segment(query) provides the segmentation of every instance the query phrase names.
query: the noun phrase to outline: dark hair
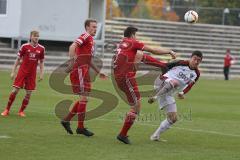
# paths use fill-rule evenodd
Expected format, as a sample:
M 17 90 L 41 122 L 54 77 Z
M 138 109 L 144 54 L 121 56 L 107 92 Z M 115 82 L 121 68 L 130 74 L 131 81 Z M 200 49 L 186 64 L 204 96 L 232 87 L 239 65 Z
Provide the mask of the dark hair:
M 86 20 L 85 21 L 84 26 L 86 30 L 87 25 L 88 26 L 90 26 L 90 23 L 93 22 L 97 23 L 97 20 L 93 19 L 88 19 Z
M 124 37 L 130 38 L 132 35 L 136 35 L 135 34 L 138 30 L 136 27 L 130 26 L 128 27 L 124 30 Z
M 197 50 L 193 52 L 192 53 L 191 57 L 195 56 L 194 55 L 201 58 L 202 60 L 203 57 L 202 52 Z

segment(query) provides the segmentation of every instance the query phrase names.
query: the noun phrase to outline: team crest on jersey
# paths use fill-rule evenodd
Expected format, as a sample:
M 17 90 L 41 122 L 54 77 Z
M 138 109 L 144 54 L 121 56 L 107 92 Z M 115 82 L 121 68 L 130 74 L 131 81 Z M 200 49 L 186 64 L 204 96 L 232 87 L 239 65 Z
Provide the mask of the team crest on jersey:
M 29 48 L 27 52 L 30 52 L 30 50 Z
M 40 51 L 38 50 L 35 51 L 38 53 L 40 53 Z

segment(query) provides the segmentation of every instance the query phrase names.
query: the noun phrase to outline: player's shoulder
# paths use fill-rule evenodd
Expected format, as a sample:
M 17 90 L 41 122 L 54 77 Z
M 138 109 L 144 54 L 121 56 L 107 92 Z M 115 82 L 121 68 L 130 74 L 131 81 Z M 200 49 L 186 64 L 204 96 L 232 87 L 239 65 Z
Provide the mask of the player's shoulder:
M 199 78 L 200 75 L 200 71 L 199 68 L 196 68 L 195 71 L 195 72 Z
M 167 63 L 167 65 L 170 69 L 174 67 L 181 66 L 189 66 L 189 61 L 185 60 L 174 60 L 172 61 Z
M 132 39 L 132 40 L 135 44 L 144 43 L 136 39 Z
M 124 42 L 125 42 L 137 43 L 139 41 L 133 38 L 129 38 L 125 37 L 121 40 Z
M 22 43 L 21 48 L 23 48 L 28 47 L 32 45 L 28 42 L 23 44 Z
M 79 38 L 85 39 L 84 40 L 93 38 L 89 33 L 85 32 L 81 34 Z
M 178 61 L 179 65 L 185 66 L 189 66 L 189 61 L 187 60 L 180 60 Z
M 38 47 L 41 48 L 45 50 L 45 47 L 43 45 L 39 44 L 38 43 Z

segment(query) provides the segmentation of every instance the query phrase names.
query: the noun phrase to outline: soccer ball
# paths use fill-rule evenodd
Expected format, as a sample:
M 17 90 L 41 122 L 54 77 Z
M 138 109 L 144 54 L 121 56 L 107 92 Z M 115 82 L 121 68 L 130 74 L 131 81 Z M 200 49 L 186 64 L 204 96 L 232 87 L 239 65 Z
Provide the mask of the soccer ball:
M 188 11 L 187 11 L 184 16 L 184 18 L 185 22 L 190 23 L 196 23 L 198 20 L 198 16 L 197 12 L 196 12 L 192 10 Z

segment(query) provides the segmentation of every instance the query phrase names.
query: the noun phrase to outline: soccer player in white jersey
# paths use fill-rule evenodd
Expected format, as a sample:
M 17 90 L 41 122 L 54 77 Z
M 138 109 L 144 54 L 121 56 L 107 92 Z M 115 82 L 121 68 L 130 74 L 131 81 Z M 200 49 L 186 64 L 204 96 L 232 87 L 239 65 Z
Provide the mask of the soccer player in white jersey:
M 167 114 L 167 118 L 163 121 L 160 124 L 160 125 L 150 138 L 150 139 L 154 141 L 158 141 L 160 139 L 160 135 L 168 129 L 177 121 L 177 108 L 174 96 L 176 93 L 180 99 L 184 99 L 184 94 L 186 94 L 196 82 L 199 78 L 200 77 L 200 73 L 198 69 L 199 64 L 202 62 L 202 57 L 203 59 L 202 53 L 199 51 L 194 51 L 191 56 L 190 60 L 187 61 L 183 60 L 176 61 L 171 63 L 167 63 L 165 72 L 157 78 L 154 85 L 155 93 L 150 97 L 148 101 L 150 104 L 157 100 L 159 103 L 160 109 L 165 109 L 165 110 Z

